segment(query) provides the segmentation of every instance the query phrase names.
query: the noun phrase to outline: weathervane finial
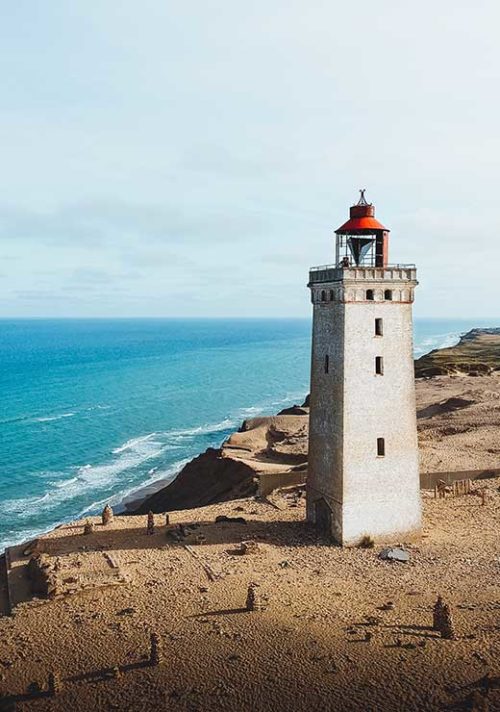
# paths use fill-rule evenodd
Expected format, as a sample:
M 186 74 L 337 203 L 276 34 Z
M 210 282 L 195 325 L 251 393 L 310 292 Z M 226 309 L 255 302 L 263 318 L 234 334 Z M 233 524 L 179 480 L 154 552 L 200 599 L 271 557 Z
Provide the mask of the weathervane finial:
M 365 196 L 366 189 L 361 189 L 359 190 L 360 194 L 360 198 L 358 202 L 358 205 L 369 205 L 369 204 L 366 199 Z

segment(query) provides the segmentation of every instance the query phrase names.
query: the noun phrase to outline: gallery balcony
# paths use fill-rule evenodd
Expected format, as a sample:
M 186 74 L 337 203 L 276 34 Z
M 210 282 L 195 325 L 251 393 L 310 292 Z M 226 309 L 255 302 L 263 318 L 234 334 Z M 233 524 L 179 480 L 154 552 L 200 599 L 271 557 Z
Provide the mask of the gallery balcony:
M 309 284 L 313 284 L 352 280 L 377 281 L 385 280 L 396 281 L 416 281 L 416 264 L 389 264 L 384 267 L 364 266 L 357 266 L 341 267 L 334 265 L 324 265 L 311 268 L 309 274 Z

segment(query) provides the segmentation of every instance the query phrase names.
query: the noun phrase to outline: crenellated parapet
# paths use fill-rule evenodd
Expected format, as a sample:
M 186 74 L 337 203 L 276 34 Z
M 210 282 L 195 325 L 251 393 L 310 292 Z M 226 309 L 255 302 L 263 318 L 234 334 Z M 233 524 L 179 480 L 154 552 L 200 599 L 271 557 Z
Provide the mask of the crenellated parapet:
M 363 302 L 414 303 L 414 289 L 418 285 L 415 265 L 391 265 L 384 268 L 358 266 L 354 267 L 337 267 L 327 266 L 315 267 L 310 270 L 309 286 L 311 290 L 311 300 L 313 304 L 326 305 L 333 303 Z

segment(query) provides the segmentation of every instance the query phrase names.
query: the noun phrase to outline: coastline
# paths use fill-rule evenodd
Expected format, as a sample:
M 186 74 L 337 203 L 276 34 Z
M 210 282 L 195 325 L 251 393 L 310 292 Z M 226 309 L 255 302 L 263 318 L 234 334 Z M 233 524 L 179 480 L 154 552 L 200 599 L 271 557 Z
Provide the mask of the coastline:
M 151 496 L 165 488 L 177 479 L 183 468 L 181 466 L 177 471 L 152 482 L 141 483 L 118 496 L 113 494 L 115 502 L 113 506 L 116 512 L 124 515 L 132 512 L 139 508 Z M 14 544 L 28 540 L 79 516 L 84 517 L 97 512 L 101 504 L 97 503 L 91 507 L 87 506 L 77 514 L 64 515 L 58 519 L 54 518 L 54 522 L 44 526 L 33 528 L 33 533 L 27 534 L 20 538 L 11 540 L 10 544 Z M 430 354 L 447 349 L 450 341 L 450 332 L 439 332 L 434 338 L 443 343 L 443 348 L 431 349 Z M 236 430 L 225 434 L 223 439 L 217 444 L 213 446 L 219 448 L 238 431 Z M 460 343 L 469 332 L 453 332 L 456 336 L 453 341 Z M 202 454 L 204 450 L 202 448 L 189 457 L 191 462 Z M 426 338 L 420 342 L 427 345 L 432 339 Z M 293 400 L 286 401 L 283 399 L 283 406 L 286 402 L 292 405 Z M 247 407 L 248 412 L 257 409 L 253 407 Z M 481 327 L 480 331 L 487 331 L 488 327 Z M 245 420 L 240 421 L 240 430 Z M 54 513 L 61 515 L 59 510 Z
M 265 478 L 272 474 L 271 482 L 295 484 L 301 470 L 307 467 L 307 440 L 308 404 L 307 397 L 303 404 L 291 406 L 274 415 L 246 420 L 216 449 L 211 448 L 192 459 L 176 476 L 162 485 L 161 481 L 136 493 L 137 496 L 128 500 L 125 513 L 144 514 L 150 509 L 155 512 L 209 505 L 258 492 L 266 494 Z M 462 466 L 448 454 L 436 454 L 434 444 L 428 441 L 430 431 L 426 413 L 438 416 L 436 422 L 430 417 L 431 426 L 438 430 L 443 427 L 440 416 L 447 418 L 448 413 L 474 404 L 474 400 L 451 397 L 449 407 L 436 402 L 428 404 L 429 389 L 433 399 L 442 395 L 426 386 L 425 381 L 442 376 L 494 376 L 500 369 L 500 328 L 475 328 L 459 336 L 456 345 L 434 350 L 415 360 L 415 380 L 417 391 L 417 418 L 419 425 L 419 448 L 421 456 L 420 468 L 422 473 L 474 470 L 475 461 L 473 457 Z M 204 488 L 207 471 L 213 480 L 214 472 L 224 484 L 211 498 L 200 499 L 195 490 Z M 484 452 L 479 459 L 479 469 L 496 469 L 499 463 Z M 487 367 L 477 361 L 478 355 L 490 363 Z M 439 368 L 428 366 L 434 359 L 439 360 Z M 249 477 L 258 483 L 253 490 L 249 484 Z M 466 368 L 463 363 L 468 359 Z
M 467 493 L 450 486 L 444 499 L 422 490 L 423 535 L 420 541 L 402 540 L 410 563 L 384 562 L 379 545 L 346 549 L 332 545 L 305 522 L 305 499 L 303 486 L 279 488 L 267 497 L 233 496 L 212 505 L 163 509 L 158 515 L 117 516 L 104 523 L 98 515 L 63 524 L 28 545 L 13 547 L 0 561 L 0 658 L 8 662 L 0 680 L 6 693 L 18 701 L 38 697 L 39 709 L 136 709 L 132 701 L 147 700 L 149 707 L 216 710 L 253 709 L 260 694 L 267 706 L 269 689 L 276 690 L 276 709 L 310 709 L 310 689 L 314 690 L 316 706 L 328 708 L 335 690 L 335 705 L 351 709 L 353 689 L 360 690 L 355 709 L 371 705 L 396 711 L 409 704 L 408 679 L 416 680 L 412 709 L 464 707 L 465 692 L 497 673 L 498 649 L 496 575 L 500 470 L 495 479 L 476 479 Z M 417 422 L 425 467 L 455 468 L 454 477 L 469 477 L 465 469 L 498 462 L 500 370 L 477 378 L 462 374 L 417 379 Z M 261 468 L 276 466 L 279 457 L 292 472 L 304 456 L 306 404 L 278 415 L 250 419 L 225 440 L 225 465 L 240 458 Z M 456 636 L 445 640 L 432 626 L 432 612 L 438 592 L 452 609 Z M 64 683 L 54 699 L 44 700 L 47 676 L 53 673 Z M 249 586 L 255 588 L 264 607 L 253 613 L 246 604 Z M 148 646 L 153 639 L 160 642 L 160 658 L 154 659 Z M 278 685 L 273 669 L 277 650 L 282 652 Z M 491 706 L 497 702 L 500 688 L 489 691 Z M 307 680 L 307 684 L 294 689 L 296 679 Z
M 116 514 L 121 515 L 133 514 L 134 510 L 138 508 L 141 504 L 151 496 L 173 482 L 182 470 L 182 467 L 179 471 L 169 478 L 162 478 L 148 484 L 143 485 L 122 498 L 119 503 L 115 506 L 114 510 Z

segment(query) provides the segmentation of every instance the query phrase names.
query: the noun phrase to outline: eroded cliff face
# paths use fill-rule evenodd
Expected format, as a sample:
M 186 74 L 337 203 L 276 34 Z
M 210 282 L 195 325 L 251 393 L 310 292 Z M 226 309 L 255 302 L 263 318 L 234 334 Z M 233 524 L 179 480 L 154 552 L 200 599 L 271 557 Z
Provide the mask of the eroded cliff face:
M 417 382 L 416 386 L 420 460 L 421 472 L 427 472 L 495 468 L 499 466 L 500 447 L 498 440 L 500 425 L 500 329 L 472 330 L 463 337 L 457 346 L 433 352 L 416 361 Z M 173 482 L 149 497 L 134 510 L 138 513 L 157 512 L 196 507 L 257 494 L 259 474 L 304 472 L 305 481 L 307 465 L 309 403 L 307 398 L 304 404 L 285 409 L 276 416 L 256 418 L 244 421 L 239 431 L 231 435 L 220 448 L 208 450 L 188 463 Z M 458 374 L 485 375 L 481 378 L 460 378 Z
M 167 511 L 173 509 L 202 506 L 231 499 L 250 496 L 257 493 L 259 474 L 291 472 L 303 468 L 307 460 L 308 422 L 308 408 L 296 405 L 293 410 L 301 413 L 257 418 L 244 421 L 239 431 L 232 434 L 218 450 L 210 448 L 187 464 L 172 483 L 149 497 L 134 510 L 138 513 Z
M 256 493 L 258 484 L 255 475 L 255 471 L 241 460 L 224 456 L 224 447 L 217 449 L 210 448 L 189 462 L 182 470 L 173 482 L 144 500 L 138 507 L 134 509 L 134 513 L 161 512 L 203 506 L 236 498 L 248 497 Z

